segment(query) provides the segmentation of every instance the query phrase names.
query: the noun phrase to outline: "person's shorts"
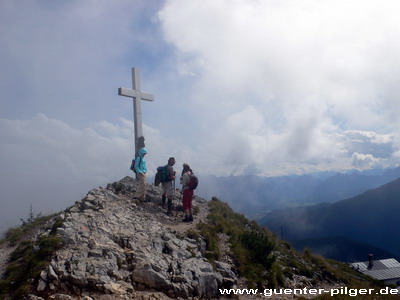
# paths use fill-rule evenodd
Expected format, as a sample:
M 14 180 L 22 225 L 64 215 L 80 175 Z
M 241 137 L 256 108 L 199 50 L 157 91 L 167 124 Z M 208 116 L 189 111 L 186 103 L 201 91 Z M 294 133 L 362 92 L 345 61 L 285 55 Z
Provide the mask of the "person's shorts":
M 168 198 L 172 198 L 174 196 L 174 192 L 173 183 L 172 181 L 167 181 L 169 182 L 162 182 L 161 185 L 162 183 L 162 187 L 163 193 L 165 193 L 167 197 Z

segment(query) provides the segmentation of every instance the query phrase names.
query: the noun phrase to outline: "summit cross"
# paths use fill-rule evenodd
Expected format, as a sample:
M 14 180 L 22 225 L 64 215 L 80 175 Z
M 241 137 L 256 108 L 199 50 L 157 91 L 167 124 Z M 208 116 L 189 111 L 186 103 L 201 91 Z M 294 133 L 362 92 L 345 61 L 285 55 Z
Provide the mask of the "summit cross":
M 118 89 L 118 95 L 128 97 L 133 98 L 134 122 L 135 151 L 135 157 L 137 156 L 139 148 L 138 145 L 138 138 L 143 137 L 142 126 L 142 117 L 141 104 L 141 100 L 154 101 L 154 95 L 142 92 L 141 93 L 140 86 L 140 76 L 139 69 L 135 68 L 132 68 L 132 89 L 124 88 L 122 87 Z

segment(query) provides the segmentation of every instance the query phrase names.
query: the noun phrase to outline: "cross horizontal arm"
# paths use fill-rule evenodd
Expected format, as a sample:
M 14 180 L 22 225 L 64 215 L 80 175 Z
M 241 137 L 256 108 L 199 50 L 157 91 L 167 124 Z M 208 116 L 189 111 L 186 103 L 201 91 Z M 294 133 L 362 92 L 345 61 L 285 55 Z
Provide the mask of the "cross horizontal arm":
M 141 92 L 141 100 L 152 101 L 154 101 L 154 95 L 146 93 Z
M 134 90 L 125 88 L 119 88 L 118 91 L 118 95 L 123 96 L 134 98 L 136 98 L 137 94 L 138 93 Z
M 118 89 L 118 95 L 127 97 L 134 98 L 138 97 L 138 94 L 140 94 L 140 99 L 143 100 L 150 101 L 154 101 L 154 96 L 151 94 L 141 92 L 139 93 L 136 91 L 131 89 L 125 88 L 124 89 L 123 87 Z

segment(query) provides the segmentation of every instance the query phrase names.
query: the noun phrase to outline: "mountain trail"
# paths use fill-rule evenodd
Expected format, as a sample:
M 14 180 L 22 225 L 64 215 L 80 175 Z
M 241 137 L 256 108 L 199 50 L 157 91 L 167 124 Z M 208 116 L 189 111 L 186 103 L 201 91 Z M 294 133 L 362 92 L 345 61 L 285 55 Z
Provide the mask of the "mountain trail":
M 193 200 L 194 214 L 194 218 L 193 222 L 183 222 L 184 215 L 181 203 L 181 199 L 176 197 L 173 202 L 172 214 L 168 215 L 166 212 L 166 208 L 161 208 L 161 200 L 159 204 L 153 200 L 141 203 L 136 201 L 137 200 L 132 200 L 131 195 L 126 195 L 128 196 L 119 197 L 124 199 L 129 202 L 136 203 L 145 211 L 153 215 L 155 219 L 163 225 L 170 230 L 182 233 L 187 231 L 191 229 L 195 229 L 198 223 L 204 223 L 209 212 L 209 207 L 207 202 L 203 201 L 198 201 L 201 199 L 195 196 Z

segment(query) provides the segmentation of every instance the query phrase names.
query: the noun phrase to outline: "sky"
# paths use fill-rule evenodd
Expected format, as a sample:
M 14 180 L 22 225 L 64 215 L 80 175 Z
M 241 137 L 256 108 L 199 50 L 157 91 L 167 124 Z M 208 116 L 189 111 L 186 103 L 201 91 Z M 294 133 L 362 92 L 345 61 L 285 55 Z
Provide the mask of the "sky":
M 46 214 L 61 211 L 84 197 L 88 191 L 132 174 L 129 168 L 133 152 L 133 114 L 132 99 L 118 96 L 118 87 L 131 88 L 131 67 L 140 68 L 141 91 L 155 95 L 155 102 L 142 102 L 144 134 L 147 148 L 148 180 L 152 180 L 157 166 L 164 164 L 171 155 L 177 159 L 176 169 L 180 171 L 183 163 L 189 163 L 199 177 L 210 175 L 224 176 L 245 175 L 275 176 L 398 166 L 400 161 L 399 113 L 400 43 L 400 2 L 396 0 L 190 0 L 120 0 L 116 1 L 96 0 L 0 0 L 0 185 L 1 195 L 0 230 L 18 224 L 20 218 L 27 218 L 31 204 L 35 213 Z

